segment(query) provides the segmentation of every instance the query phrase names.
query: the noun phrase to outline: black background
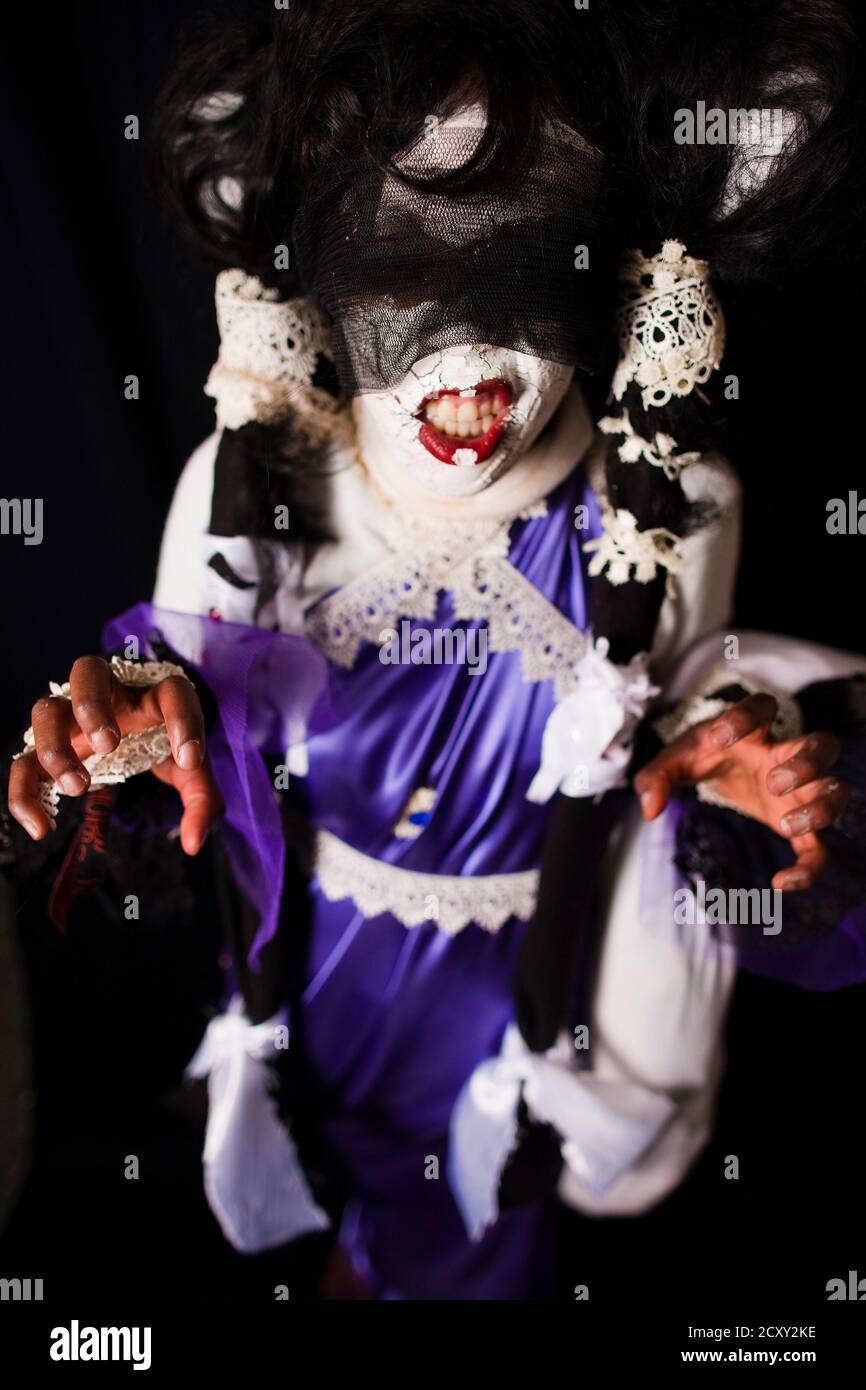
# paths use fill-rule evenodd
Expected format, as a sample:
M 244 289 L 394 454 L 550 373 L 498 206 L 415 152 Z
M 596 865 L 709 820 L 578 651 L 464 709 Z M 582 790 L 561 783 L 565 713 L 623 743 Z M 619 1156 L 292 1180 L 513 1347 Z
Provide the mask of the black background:
M 211 270 L 185 250 L 144 177 L 143 143 L 124 139 L 124 117 L 138 114 L 143 131 L 181 19 L 207 6 L 150 0 L 134 5 L 96 3 L 40 8 L 7 24 L 0 161 L 3 248 L 2 495 L 45 498 L 45 539 L 40 548 L 0 537 L 3 679 L 0 689 L 0 743 L 14 743 L 47 679 L 62 679 L 75 656 L 98 649 L 101 622 L 151 592 L 160 533 L 173 485 L 188 453 L 212 428 L 212 404 L 200 391 L 216 351 Z M 716 1139 L 689 1182 L 661 1210 L 639 1221 L 594 1222 L 567 1217 L 562 1288 L 588 1282 L 594 1312 L 662 1306 L 672 1327 L 701 1309 L 705 1323 L 776 1310 L 782 1321 L 826 1308 L 826 1280 L 866 1266 L 863 1225 L 864 1147 L 862 1136 L 863 990 L 817 997 L 751 978 L 739 983 L 730 1028 L 731 1060 Z M 315 1256 L 301 1251 L 242 1261 L 224 1246 L 202 1203 L 198 1164 L 200 1099 L 175 1088 L 198 1021 L 174 1015 L 157 992 L 171 959 L 151 960 L 119 1001 L 109 982 L 78 981 L 72 998 L 63 952 L 41 937 L 26 944 L 34 1019 L 52 1035 L 40 1043 L 35 1165 L 0 1255 L 0 1275 L 44 1276 L 60 1321 L 96 1315 L 121 1286 L 133 1311 L 167 1299 L 268 1301 L 275 1282 L 292 1282 L 294 1296 L 309 1296 Z M 741 398 L 728 405 L 727 450 L 746 484 L 745 542 L 736 622 L 864 651 L 863 537 L 826 534 L 826 501 L 859 487 L 863 495 L 862 364 L 856 333 L 863 310 L 859 266 L 821 264 L 786 284 L 729 299 L 726 371 L 738 374 Z M 129 1184 L 120 1177 L 117 1153 L 140 1153 L 152 1180 Z M 723 1158 L 740 1155 L 742 1179 L 724 1181 Z M 158 1063 L 148 1072 L 148 1028 L 159 1032 Z M 140 379 L 140 400 L 124 399 L 124 377 Z M 82 1021 L 83 1008 L 102 1009 L 102 1019 Z

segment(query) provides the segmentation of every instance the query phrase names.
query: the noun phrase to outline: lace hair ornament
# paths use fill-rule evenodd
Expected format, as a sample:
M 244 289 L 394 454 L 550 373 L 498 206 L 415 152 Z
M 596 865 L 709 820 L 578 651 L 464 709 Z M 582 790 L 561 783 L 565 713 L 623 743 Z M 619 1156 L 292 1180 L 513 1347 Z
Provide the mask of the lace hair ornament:
M 770 694 L 777 701 L 777 712 L 770 726 L 770 737 L 777 742 L 798 738 L 803 731 L 802 711 L 796 699 L 787 693 L 760 683 L 747 676 L 732 671 L 730 664 L 716 666 L 696 687 L 691 694 L 673 709 L 653 722 L 653 727 L 666 745 L 671 743 L 691 727 L 706 720 L 716 718 L 735 705 L 738 701 L 721 696 L 718 692 L 734 686 L 742 688 L 747 695 L 762 693 Z M 700 801 L 744 814 L 740 808 L 717 790 L 712 778 L 698 783 L 695 789 Z
M 622 462 L 635 463 L 642 459 L 653 466 L 661 468 L 669 481 L 678 481 L 682 470 L 690 464 L 701 460 L 700 451 L 677 453 L 677 440 L 671 436 L 657 431 L 652 440 L 645 439 L 634 430 L 627 410 L 623 409 L 621 417 L 606 416 L 599 420 L 598 427 L 602 433 L 612 436 L 619 434 L 624 437 L 616 449 Z
M 611 586 L 619 586 L 633 580 L 646 585 L 654 580 L 660 566 L 668 571 L 667 592 L 672 598 L 675 594 L 674 577 L 682 565 L 681 539 L 668 529 L 661 527 L 640 530 L 635 515 L 626 508 L 612 508 L 606 498 L 598 496 L 604 534 L 585 543 L 582 549 L 593 555 L 587 570 L 591 578 L 604 572 Z
M 95 753 L 81 760 L 90 775 L 91 787 L 119 784 L 140 773 L 147 771 L 171 757 L 170 741 L 164 724 L 125 735 L 114 750 L 108 753 Z M 168 677 L 178 675 L 189 682 L 189 678 L 180 666 L 166 661 L 133 662 L 114 656 L 110 662 L 111 674 L 124 686 L 135 688 L 155 686 Z M 42 781 L 39 792 L 40 805 L 52 819 L 56 818 L 60 796 L 65 794 L 58 783 Z M 49 690 L 52 697 L 70 699 L 70 684 L 49 682 Z M 35 737 L 31 725 L 24 734 L 24 749 L 13 757 L 19 759 L 35 749 Z
M 593 556 L 587 569 L 590 578 L 604 573 L 611 586 L 619 586 L 631 581 L 643 584 L 652 583 L 660 566 L 668 571 L 666 590 L 669 597 L 675 597 L 675 576 L 683 564 L 681 537 L 664 527 L 639 529 L 638 520 L 629 509 L 612 507 L 606 490 L 604 442 L 599 438 L 587 458 L 587 476 L 596 498 L 602 521 L 602 535 L 584 542 L 582 549 Z
M 621 272 L 621 293 L 617 319 L 621 356 L 613 379 L 613 396 L 620 401 L 631 380 L 640 386 L 644 408 L 665 406 L 672 396 L 683 397 L 708 380 L 721 361 L 725 340 L 724 316 L 709 283 L 707 262 L 687 256 L 685 245 L 675 240 L 666 240 L 660 253 L 648 259 L 635 249 L 627 254 Z
M 314 383 L 323 358 L 330 362 L 330 330 L 326 317 L 308 297 L 279 301 L 276 291 L 266 288 L 258 278 L 234 268 L 218 274 L 216 284 L 216 310 L 220 333 L 220 353 L 205 385 L 205 393 L 216 400 L 217 427 L 236 430 L 249 423 L 273 424 L 291 415 L 312 439 L 331 435 L 347 415 L 343 402 Z
M 633 736 L 658 688 L 649 679 L 646 653 L 637 653 L 626 666 L 615 665 L 608 657 L 609 641 L 600 637 L 594 644 L 589 641 L 575 671 L 576 687 L 557 703 L 547 721 L 542 740 L 541 765 L 527 792 L 528 801 L 546 803 L 557 790 L 570 797 L 592 797 L 625 784 L 625 773 L 631 758 Z

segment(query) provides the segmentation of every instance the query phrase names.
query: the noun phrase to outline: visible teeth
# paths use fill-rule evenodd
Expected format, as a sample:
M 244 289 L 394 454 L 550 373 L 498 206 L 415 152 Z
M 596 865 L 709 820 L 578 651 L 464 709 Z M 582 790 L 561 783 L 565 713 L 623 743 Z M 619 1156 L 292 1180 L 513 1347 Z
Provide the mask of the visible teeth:
M 497 402 L 491 394 L 483 393 L 479 396 L 469 388 L 456 395 L 452 393 L 432 400 L 425 407 L 425 417 L 438 431 L 449 437 L 471 438 L 483 436 L 501 414 Z
M 474 466 L 477 462 L 477 454 L 475 450 L 464 448 L 457 448 L 454 453 L 452 461 L 459 466 Z

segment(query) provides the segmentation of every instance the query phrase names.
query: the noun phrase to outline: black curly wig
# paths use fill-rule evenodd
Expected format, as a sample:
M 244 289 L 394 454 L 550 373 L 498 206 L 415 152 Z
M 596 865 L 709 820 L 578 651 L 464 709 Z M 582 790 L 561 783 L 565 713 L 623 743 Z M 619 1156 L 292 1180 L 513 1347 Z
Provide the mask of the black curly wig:
M 262 1 L 213 8 L 184 39 L 157 110 L 153 134 L 161 187 L 213 261 L 274 280 L 272 247 L 287 240 L 304 183 L 331 160 L 357 149 L 394 173 L 394 157 L 422 132 L 429 113 L 453 110 L 467 93 L 484 98 L 488 129 L 470 164 L 443 176 L 439 188 L 455 193 L 513 178 L 530 163 L 544 120 L 554 116 L 578 127 L 606 156 L 608 201 L 615 225 L 631 244 L 650 244 L 665 236 L 678 235 L 694 254 L 710 259 L 718 281 L 762 277 L 838 240 L 850 246 L 850 221 L 862 219 L 862 95 L 852 5 L 839 0 L 598 0 L 581 11 L 569 0 L 292 0 L 282 7 Z M 673 138 L 676 112 L 702 101 L 724 110 L 783 108 L 798 120 L 797 144 L 757 195 L 723 215 L 724 191 L 742 151 L 733 144 L 677 144 Z M 240 205 L 226 190 L 244 189 Z

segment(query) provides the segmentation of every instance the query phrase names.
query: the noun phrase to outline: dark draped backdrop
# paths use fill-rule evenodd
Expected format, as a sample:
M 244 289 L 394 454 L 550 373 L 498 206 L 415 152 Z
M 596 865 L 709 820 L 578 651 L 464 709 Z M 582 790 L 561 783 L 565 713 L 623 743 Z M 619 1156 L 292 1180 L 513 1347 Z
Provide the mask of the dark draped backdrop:
M 213 271 L 182 245 L 147 181 L 144 150 L 150 112 L 182 21 L 204 4 L 90 2 L 4 11 L 0 175 L 3 247 L 2 496 L 44 498 L 44 542 L 28 548 L 18 536 L 0 536 L 3 680 L 0 686 L 0 744 L 16 746 L 33 700 L 81 654 L 97 650 L 102 621 L 150 594 L 162 524 L 175 482 L 189 452 L 212 429 L 212 405 L 201 390 L 218 345 L 212 305 Z M 117 980 L 68 969 L 47 932 L 22 943 L 13 929 L 2 949 L 0 1093 L 13 1113 L 0 1170 L 19 1193 L 0 1258 L 0 1275 L 44 1276 L 55 1322 L 76 1315 L 71 1289 L 107 1296 L 120 1271 L 137 1299 L 190 1285 L 220 1295 L 271 1298 L 277 1265 L 303 1296 L 307 1267 L 291 1255 L 266 1263 L 233 1258 L 202 1207 L 198 1170 L 200 1104 L 177 1084 L 199 1020 L 184 1017 L 184 990 L 162 991 L 175 970 L 168 941 Z M 715 1143 L 681 1193 L 644 1221 L 596 1223 L 567 1218 L 563 1287 L 589 1282 L 595 1302 L 663 1297 L 671 1308 L 707 1292 L 736 1308 L 735 1291 L 793 1310 L 822 1305 L 826 1280 L 866 1263 L 862 1233 L 863 1141 L 852 1117 L 862 1099 L 863 991 L 820 997 L 748 979 L 739 985 L 730 1030 L 731 1064 Z M 745 545 L 736 621 L 864 652 L 864 535 L 831 536 L 826 531 L 827 500 L 866 490 L 861 414 L 863 365 L 857 343 L 863 271 L 853 254 L 848 264 L 819 264 L 794 281 L 727 302 L 729 340 L 724 369 L 739 378 L 739 398 L 727 406 L 727 449 L 745 482 Z M 18 1054 L 29 1016 L 51 1035 L 36 1048 L 35 1078 Z M 117 1154 L 140 1153 L 148 1181 L 124 1183 Z M 721 1180 L 726 1154 L 740 1155 L 741 1180 Z M 141 140 L 123 137 L 128 116 L 139 117 Z M 125 378 L 138 377 L 139 400 L 125 399 Z

